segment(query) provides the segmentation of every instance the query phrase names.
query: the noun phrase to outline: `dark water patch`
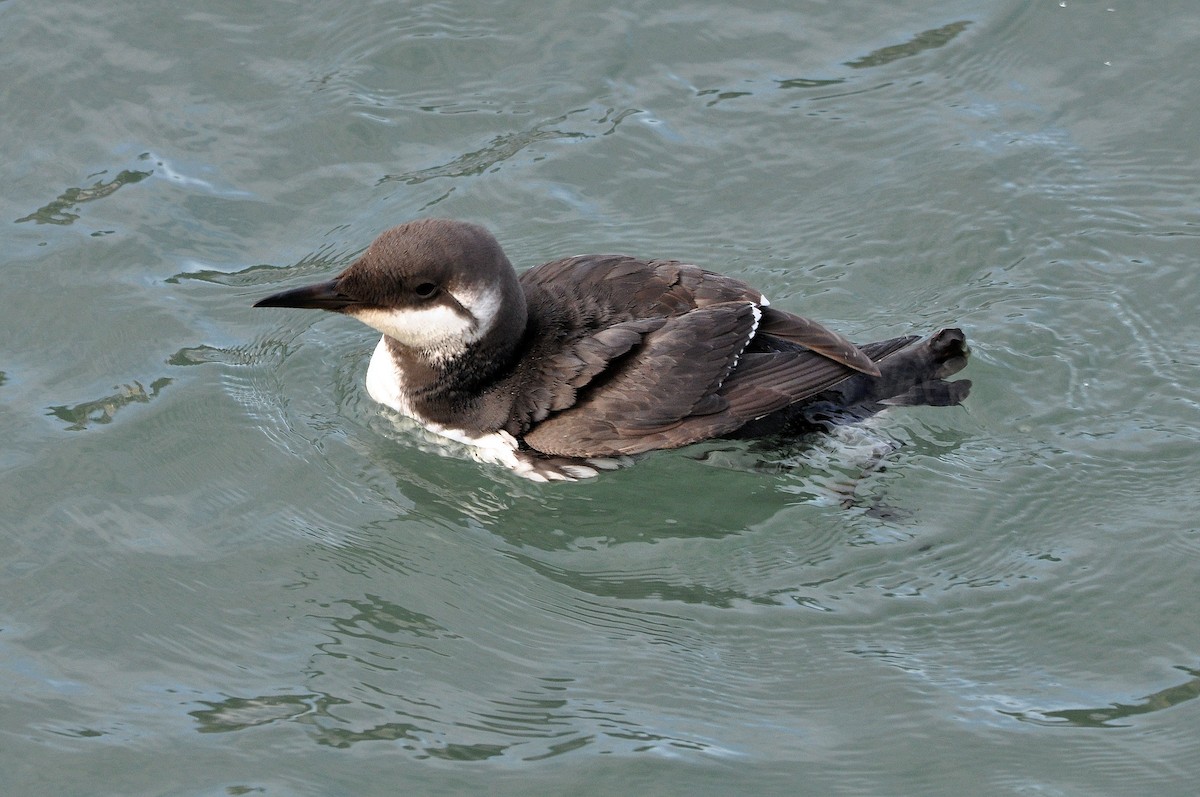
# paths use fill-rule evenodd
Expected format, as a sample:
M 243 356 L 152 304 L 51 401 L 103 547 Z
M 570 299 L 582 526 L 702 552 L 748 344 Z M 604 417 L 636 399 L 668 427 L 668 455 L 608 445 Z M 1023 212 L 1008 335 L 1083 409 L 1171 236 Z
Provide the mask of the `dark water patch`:
M 294 264 L 283 266 L 259 264 L 232 271 L 204 268 L 178 273 L 164 280 L 167 284 L 177 284 L 188 281 L 196 281 L 231 287 L 253 287 L 276 284 L 283 278 L 324 274 L 346 263 L 355 254 L 328 244 L 305 256 Z
M 68 225 L 80 218 L 80 214 L 75 212 L 80 204 L 108 197 L 124 186 L 138 183 L 152 175 L 154 171 L 123 170 L 109 181 L 100 180 L 87 187 L 74 187 L 66 189 L 54 200 L 22 218 L 16 219 L 15 224 L 32 221 L 38 224 Z M 93 177 L 106 174 L 107 170 L 88 176 Z
M 790 79 L 776 80 L 777 87 L 781 89 L 810 89 L 821 88 L 846 82 L 846 78 L 821 79 L 794 78 Z
M 303 717 L 319 710 L 322 706 L 321 696 L 312 694 L 302 695 L 283 694 L 252 697 L 228 697 L 218 702 L 200 701 L 205 708 L 187 712 L 196 722 L 199 733 L 224 733 L 244 730 Z
M 1051 727 L 1066 726 L 1080 728 L 1108 729 L 1128 727 L 1133 724 L 1130 720 L 1134 717 L 1175 708 L 1200 697 L 1200 671 L 1183 667 L 1175 668 L 1193 677 L 1186 681 L 1145 696 L 1136 702 L 1127 704 L 1115 703 L 1104 707 L 1012 712 L 1003 712 L 1018 720 Z
M 582 129 L 571 130 L 564 127 L 565 122 L 593 109 L 581 108 L 540 123 L 524 130 L 498 135 L 480 149 L 465 153 L 444 164 L 401 174 L 389 174 L 379 179 L 379 183 L 400 182 L 410 185 L 418 185 L 431 179 L 472 177 L 483 174 L 512 159 L 527 148 L 537 150 L 537 144 L 552 141 L 576 141 L 613 133 L 622 120 L 635 111 L 630 110 L 614 113 L 612 109 L 605 110 L 598 119 L 584 121 Z M 544 157 L 536 152 L 531 156 L 534 161 Z
M 116 413 L 126 407 L 136 404 L 145 404 L 158 397 L 162 390 L 173 382 L 170 377 L 161 377 L 150 383 L 149 390 L 137 381 L 114 387 L 115 392 L 107 396 L 73 405 L 60 405 L 48 407 L 48 414 L 68 424 L 67 431 L 84 431 L 94 424 L 109 424 L 114 420 Z
M 901 59 L 914 56 L 928 50 L 942 47 L 948 44 L 973 23 L 969 21 L 959 21 L 919 33 L 907 42 L 878 49 L 864 56 L 844 63 L 851 68 L 870 68 L 885 65 Z

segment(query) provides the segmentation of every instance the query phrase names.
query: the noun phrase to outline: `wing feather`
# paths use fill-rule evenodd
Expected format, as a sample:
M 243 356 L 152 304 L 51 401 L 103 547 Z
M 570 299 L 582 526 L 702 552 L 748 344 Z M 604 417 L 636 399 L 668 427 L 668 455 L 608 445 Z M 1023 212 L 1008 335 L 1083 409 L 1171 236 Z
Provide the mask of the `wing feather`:
M 723 425 L 738 423 L 725 415 L 726 401 L 718 392 L 753 334 L 759 312 L 755 305 L 745 302 L 717 304 L 666 320 L 660 328 L 646 334 L 641 344 L 596 382 L 579 391 L 576 404 L 546 419 L 524 436 L 527 443 L 541 452 L 567 456 L 589 456 L 638 453 L 652 449 L 682 445 L 693 441 L 690 431 L 674 432 L 690 417 L 706 417 Z
M 817 394 L 856 373 L 878 376 L 874 361 L 887 353 L 861 349 L 844 337 L 811 320 L 766 307 L 761 293 L 744 282 L 677 261 L 646 261 L 619 255 L 589 255 L 545 263 L 521 275 L 531 314 L 541 329 L 554 331 L 531 360 L 537 363 L 525 384 L 536 401 L 515 405 L 511 431 L 532 448 L 550 455 L 578 457 L 632 454 L 660 448 L 672 448 L 731 432 L 747 422 Z
M 764 309 L 762 322 L 760 326 L 760 334 L 770 336 L 797 344 L 857 371 L 875 376 L 881 375 L 879 369 L 859 347 L 843 336 L 812 320 L 768 307 Z

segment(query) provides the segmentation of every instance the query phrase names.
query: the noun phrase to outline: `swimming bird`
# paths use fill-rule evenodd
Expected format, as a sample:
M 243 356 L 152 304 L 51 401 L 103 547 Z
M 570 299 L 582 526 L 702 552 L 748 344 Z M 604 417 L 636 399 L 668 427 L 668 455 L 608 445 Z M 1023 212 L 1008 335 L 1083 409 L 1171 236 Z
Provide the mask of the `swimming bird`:
M 379 235 L 363 254 L 332 280 L 280 292 L 257 301 L 255 307 L 314 308 L 346 314 L 382 333 L 367 369 L 366 388 L 372 398 L 439 434 L 473 447 L 479 458 L 500 462 L 532 480 L 583 479 L 641 452 L 677 448 L 708 439 L 797 434 L 842 414 L 860 418 L 892 404 L 953 405 L 967 396 L 970 381 L 943 381 L 964 367 L 969 352 L 960 329 L 946 328 L 923 341 L 913 335 L 859 345 L 814 321 L 773 308 L 763 294 L 742 281 L 676 260 L 646 260 L 624 255 L 583 255 L 550 261 L 518 275 L 496 239 L 484 227 L 456 220 L 422 219 L 395 226 Z

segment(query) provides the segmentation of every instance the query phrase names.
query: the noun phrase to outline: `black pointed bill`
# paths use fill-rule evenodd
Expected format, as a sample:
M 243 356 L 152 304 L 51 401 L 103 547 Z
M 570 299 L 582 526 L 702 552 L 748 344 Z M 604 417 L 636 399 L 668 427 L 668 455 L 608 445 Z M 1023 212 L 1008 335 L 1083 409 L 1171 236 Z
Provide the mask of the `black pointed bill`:
M 283 307 L 309 309 L 319 309 L 338 312 L 359 304 L 358 300 L 339 292 L 339 281 L 335 279 L 324 282 L 293 289 L 273 294 L 255 302 L 254 307 Z

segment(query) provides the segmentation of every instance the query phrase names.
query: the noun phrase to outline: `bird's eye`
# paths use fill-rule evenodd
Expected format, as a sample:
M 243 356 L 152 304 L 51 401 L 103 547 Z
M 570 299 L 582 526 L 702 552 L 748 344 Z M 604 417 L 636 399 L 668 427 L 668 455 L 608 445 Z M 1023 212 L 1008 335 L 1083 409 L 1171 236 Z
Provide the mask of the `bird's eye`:
M 413 289 L 414 294 L 421 299 L 428 299 L 432 297 L 436 294 L 438 289 L 436 284 L 431 282 L 423 282 L 416 285 Z

